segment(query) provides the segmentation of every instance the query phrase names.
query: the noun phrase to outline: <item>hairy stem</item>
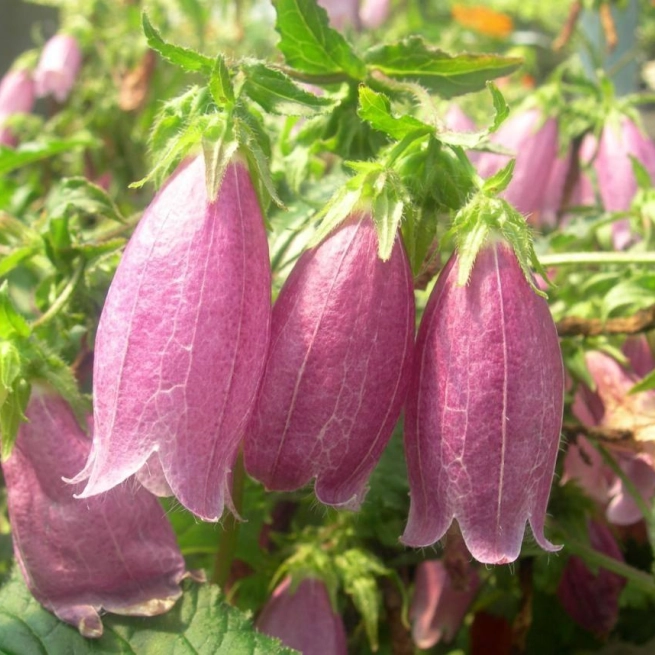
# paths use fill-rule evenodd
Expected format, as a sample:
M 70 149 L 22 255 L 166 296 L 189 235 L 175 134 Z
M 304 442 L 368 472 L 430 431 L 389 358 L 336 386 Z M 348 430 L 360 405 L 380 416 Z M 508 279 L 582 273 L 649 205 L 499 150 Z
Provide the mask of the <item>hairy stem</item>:
M 540 256 L 539 260 L 544 267 L 553 266 L 580 265 L 582 264 L 591 265 L 632 264 L 655 264 L 655 252 L 641 252 L 637 253 L 625 252 L 575 252 L 573 253 L 552 254 Z
M 74 271 L 70 279 L 60 294 L 54 302 L 42 316 L 35 320 L 32 324 L 33 328 L 41 327 L 53 319 L 65 306 L 69 300 L 78 284 L 82 278 L 86 266 L 86 262 L 83 258 Z
M 240 519 L 230 512 L 223 522 L 223 529 L 220 537 L 218 549 L 215 555 L 213 573 L 211 577 L 211 582 L 217 584 L 224 589 L 229 577 L 237 547 L 240 524 Z M 236 512 L 240 514 L 242 510 L 245 473 L 242 451 L 239 451 L 233 471 L 232 486 L 232 499 Z

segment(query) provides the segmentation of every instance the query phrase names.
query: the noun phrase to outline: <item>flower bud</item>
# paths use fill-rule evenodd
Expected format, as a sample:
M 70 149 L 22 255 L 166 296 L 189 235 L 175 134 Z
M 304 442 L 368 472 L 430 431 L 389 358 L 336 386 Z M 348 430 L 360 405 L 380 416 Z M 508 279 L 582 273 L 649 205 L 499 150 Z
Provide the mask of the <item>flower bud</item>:
M 326 586 L 322 581 L 314 578 L 304 578 L 295 590 L 291 590 L 291 578 L 287 577 L 275 590 L 257 619 L 256 626 L 261 632 L 280 639 L 283 644 L 296 650 L 305 655 L 347 655 L 347 642 L 345 628 L 341 617 L 334 612 Z
M 501 196 L 513 204 L 519 212 L 528 215 L 541 210 L 548 187 L 551 171 L 557 159 L 558 145 L 558 131 L 556 121 L 552 118 L 545 119 L 538 109 L 530 109 L 506 121 L 492 137 L 492 141 L 515 153 L 516 161 L 512 180 Z M 477 161 L 477 168 L 480 175 L 485 178 L 490 177 L 508 163 L 509 157 L 492 153 L 483 153 Z
M 51 38 L 44 47 L 35 72 L 35 80 L 37 96 L 42 97 L 52 94 L 58 102 L 62 103 L 67 99 L 76 80 L 82 63 L 82 54 L 77 42 L 72 36 L 60 33 Z
M 34 83 L 29 72 L 25 70 L 16 70 L 7 73 L 0 82 L 0 145 L 15 145 L 15 140 L 10 130 L 3 125 L 10 116 L 19 113 L 28 113 L 32 110 L 35 98 Z
M 480 584 L 479 576 L 474 569 L 470 570 L 467 587 L 458 588 L 454 585 L 446 568 L 440 560 L 424 561 L 417 567 L 415 577 L 415 589 L 410 612 L 410 619 L 412 623 L 412 636 L 417 648 L 427 649 L 442 641 L 449 643 L 454 639 L 465 616 L 478 591 Z
M 73 495 L 75 489 L 62 480 L 62 476 L 70 476 L 83 465 L 92 443 L 79 427 L 69 407 L 62 398 L 44 389 L 34 388 L 26 413 L 28 422 L 21 424 L 12 454 L 2 465 L 8 492 L 8 506 L 16 557 L 30 591 L 43 606 L 62 620 L 75 626 L 84 637 L 99 637 L 104 632 L 99 614 L 102 610 L 123 615 L 151 616 L 168 611 L 182 594 L 179 583 L 186 575 L 184 561 L 178 549 L 175 536 L 157 499 L 138 485 L 121 485 L 99 498 L 78 501 Z
M 270 319 L 270 270 L 266 234 L 256 193 L 246 168 L 236 161 L 228 166 L 215 201 L 207 197 L 203 157 L 181 166 L 149 206 L 128 245 L 108 294 L 97 331 L 94 368 L 94 403 L 95 437 L 89 461 L 75 481 L 90 478 L 80 498 L 102 493 L 138 472 L 145 485 L 162 493 L 168 486 L 183 505 L 204 520 L 218 520 L 230 498 L 228 479 L 259 386 L 268 344 Z
M 322 503 L 356 508 L 361 503 L 368 478 L 389 439 L 401 411 L 409 375 L 414 332 L 414 302 L 411 270 L 398 235 L 389 261 L 382 261 L 377 255 L 378 241 L 375 228 L 369 216 L 357 216 L 299 259 L 281 291 L 273 310 L 270 350 L 259 396 L 245 442 L 245 470 L 271 490 L 291 490 L 300 488 L 316 476 L 316 495 Z
M 572 556 L 567 563 L 558 587 L 557 595 L 563 607 L 572 618 L 585 629 L 600 635 L 605 635 L 614 627 L 619 615 L 619 598 L 626 583 L 625 578 L 602 568 L 595 574 L 589 569 L 583 560 L 576 556 Z M 622 562 L 624 558 L 610 530 L 600 523 L 589 521 L 589 543 L 594 550 Z
M 544 538 L 544 522 L 561 429 L 564 386 L 563 364 L 556 330 L 547 304 L 529 285 L 510 246 L 502 242 L 490 242 L 479 251 L 467 286 L 457 285 L 459 258 L 455 252 L 441 273 L 421 321 L 405 418 L 405 438 L 411 500 L 409 520 L 402 541 L 413 547 L 429 546 L 441 538 L 456 517 L 465 543 L 475 559 L 487 563 L 513 562 L 519 554 L 526 521 L 530 522 L 536 542 L 549 552 L 557 549 Z

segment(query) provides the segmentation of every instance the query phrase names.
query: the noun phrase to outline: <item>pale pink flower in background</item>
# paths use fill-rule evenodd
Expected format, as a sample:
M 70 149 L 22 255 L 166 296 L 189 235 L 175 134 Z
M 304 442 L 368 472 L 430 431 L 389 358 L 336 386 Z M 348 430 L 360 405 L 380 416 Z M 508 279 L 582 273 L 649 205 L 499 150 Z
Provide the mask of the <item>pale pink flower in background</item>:
M 15 146 L 15 139 L 9 128 L 2 127 L 8 118 L 15 114 L 31 112 L 35 99 L 35 91 L 33 79 L 29 71 L 25 70 L 16 70 L 7 72 L 0 82 L 0 145 Z
M 415 588 L 410 611 L 410 620 L 412 624 L 412 637 L 417 647 L 427 649 L 442 641 L 448 643 L 453 640 L 464 618 L 480 587 L 480 580 L 476 570 L 470 567 L 464 586 L 457 588 L 443 562 L 439 560 L 429 560 L 418 565 L 415 575 Z
M 34 74 L 37 96 L 42 97 L 52 94 L 58 102 L 62 103 L 67 99 L 78 76 L 82 61 L 82 54 L 77 42 L 72 36 L 60 33 L 51 38 L 44 47 Z

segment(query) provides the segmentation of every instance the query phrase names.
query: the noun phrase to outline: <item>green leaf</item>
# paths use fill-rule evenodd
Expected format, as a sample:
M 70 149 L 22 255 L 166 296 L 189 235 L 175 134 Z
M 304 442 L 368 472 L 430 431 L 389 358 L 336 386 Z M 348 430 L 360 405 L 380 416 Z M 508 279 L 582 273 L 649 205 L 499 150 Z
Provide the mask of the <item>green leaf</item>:
M 283 209 L 284 204 L 279 197 L 272 178 L 269 165 L 270 153 L 270 145 L 267 134 L 264 129 L 259 118 L 244 108 L 241 108 L 234 113 L 235 120 L 234 127 L 240 147 L 240 151 L 247 158 L 254 184 L 256 186 L 262 207 L 267 208 L 269 199 Z
M 95 145 L 95 141 L 89 137 L 78 136 L 70 139 L 53 139 L 45 141 L 27 142 L 14 149 L 4 146 L 0 146 L 0 176 L 27 165 L 72 150 Z
M 355 79 L 362 79 L 365 74 L 365 67 L 341 34 L 329 27 L 327 12 L 313 0 L 272 0 L 277 12 L 276 28 L 281 37 L 278 47 L 289 65 L 303 72 L 318 75 L 344 73 Z
M 57 219 L 67 217 L 75 210 L 98 217 L 105 217 L 123 224 L 124 218 L 117 206 L 104 189 L 82 177 L 72 177 L 62 179 L 52 191 L 46 203 L 46 208 L 51 219 Z
M 416 82 L 444 98 L 449 98 L 483 89 L 488 80 L 509 74 L 518 68 L 522 61 L 516 58 L 484 54 L 462 54 L 453 56 L 428 44 L 420 36 L 412 36 L 396 43 L 376 46 L 367 51 L 364 58 L 369 67 L 380 71 L 391 78 Z
M 385 133 L 398 141 L 411 133 L 424 134 L 435 132 L 432 127 L 411 116 L 407 115 L 396 117 L 392 114 L 389 100 L 384 94 L 376 92 L 364 85 L 359 86 L 359 104 L 358 115 L 375 129 Z
M 639 159 L 633 155 L 629 155 L 634 175 L 639 189 L 642 190 L 648 190 L 652 188 L 652 181 L 649 172 Z
M 655 370 L 649 373 L 639 382 L 632 387 L 629 392 L 630 394 L 634 394 L 653 389 L 655 388 Z
M 220 52 L 216 58 L 212 70 L 209 83 L 209 90 L 214 100 L 218 106 L 231 105 L 235 99 L 230 73 L 223 56 Z
M 492 98 L 495 113 L 493 122 L 488 132 L 495 132 L 507 118 L 511 112 L 506 102 L 504 97 L 497 87 L 491 82 L 487 82 L 487 89 L 491 92 Z
M 62 622 L 39 605 L 29 592 L 16 565 L 6 584 L 0 588 L 0 653 L 55 655 L 123 653 L 127 655 L 290 655 L 297 652 L 283 646 L 276 640 L 257 632 L 247 616 L 226 603 L 217 587 L 184 581 L 184 595 L 170 611 L 162 615 L 148 618 L 103 615 L 104 633 L 100 639 L 91 640 L 81 637 L 76 629 Z
M 371 553 L 362 549 L 352 548 L 335 557 L 335 564 L 345 591 L 352 599 L 355 606 L 363 618 L 371 648 L 375 652 L 378 648 L 378 636 L 379 608 L 381 604 L 381 595 L 377 584 L 376 577 L 389 575 L 389 571 L 378 558 Z
M 380 176 L 373 186 L 375 194 L 372 207 L 374 220 L 378 238 L 378 255 L 384 262 L 390 258 L 393 247 L 408 198 L 406 193 L 397 177 L 387 173 Z
M 225 133 L 228 127 L 226 122 L 223 133 L 218 139 L 203 139 L 203 150 L 205 161 L 206 183 L 208 197 L 211 203 L 216 200 L 225 171 L 239 145 L 236 139 L 230 134 Z
M 5 339 L 11 338 L 17 336 L 26 338 L 30 335 L 31 331 L 30 327 L 24 318 L 15 308 L 9 294 L 8 282 L 6 280 L 0 287 L 0 338 Z
M 19 352 L 12 342 L 4 340 L 0 342 L 0 407 L 6 396 L 11 390 L 14 383 L 21 371 L 21 360 Z
M 495 195 L 500 193 L 507 188 L 512 179 L 515 165 L 515 159 L 511 159 L 509 163 L 492 176 L 486 180 L 483 185 L 483 190 L 487 193 Z
M 328 108 L 334 104 L 330 99 L 318 96 L 299 87 L 290 77 L 278 70 L 273 69 L 261 63 L 245 65 L 247 77 L 243 88 L 250 98 L 256 102 L 265 110 L 270 113 L 294 116 L 300 115 L 307 116 Z
M 199 72 L 211 74 L 214 66 L 214 62 L 211 58 L 184 47 L 178 46 L 165 42 L 157 30 L 151 24 L 145 11 L 142 16 L 142 27 L 149 46 L 170 62 L 189 72 Z
M 20 424 L 26 420 L 24 413 L 26 407 L 30 396 L 31 387 L 24 378 L 17 378 L 13 383 L 0 409 L 0 438 L 1 444 L 0 455 L 3 460 L 9 456 L 15 442 Z

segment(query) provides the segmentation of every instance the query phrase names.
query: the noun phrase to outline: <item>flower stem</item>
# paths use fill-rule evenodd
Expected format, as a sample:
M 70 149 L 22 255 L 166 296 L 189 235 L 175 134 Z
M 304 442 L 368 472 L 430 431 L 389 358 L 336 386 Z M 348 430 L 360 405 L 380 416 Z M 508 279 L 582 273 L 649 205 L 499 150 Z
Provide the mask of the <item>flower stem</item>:
M 214 561 L 214 567 L 211 582 L 217 584 L 223 589 L 228 581 L 237 547 L 241 519 L 230 512 L 223 522 L 223 527 Z M 233 471 L 232 484 L 232 502 L 237 513 L 241 514 L 245 477 L 245 473 L 242 450 L 239 450 Z
M 555 266 L 578 265 L 585 264 L 589 265 L 634 264 L 655 264 L 655 252 L 649 252 L 634 253 L 626 252 L 575 252 L 571 253 L 551 254 L 539 256 L 539 260 L 544 267 Z
M 43 326 L 54 318 L 65 306 L 69 300 L 78 284 L 82 278 L 86 266 L 86 262 L 83 258 L 74 271 L 70 279 L 60 294 L 46 312 L 32 323 L 32 328 L 37 328 Z

